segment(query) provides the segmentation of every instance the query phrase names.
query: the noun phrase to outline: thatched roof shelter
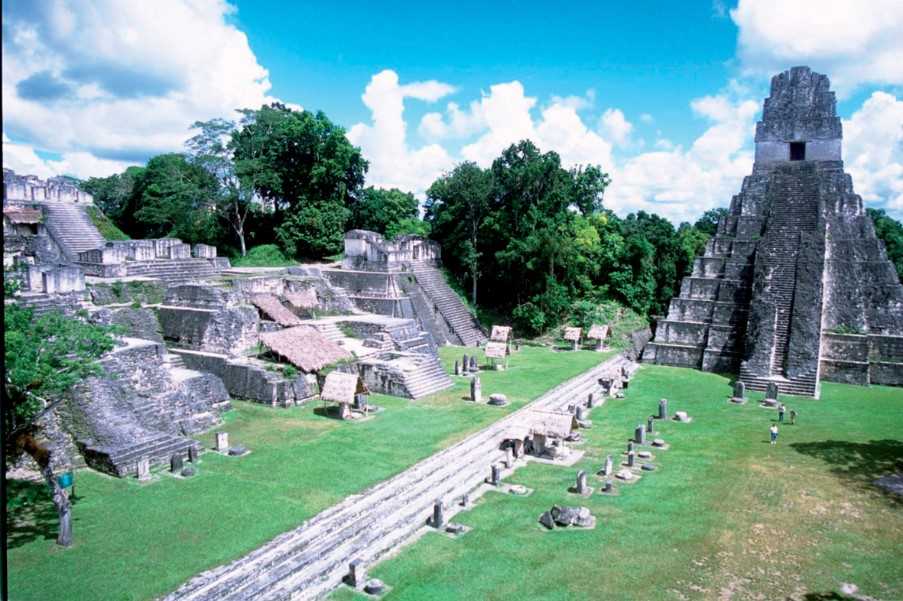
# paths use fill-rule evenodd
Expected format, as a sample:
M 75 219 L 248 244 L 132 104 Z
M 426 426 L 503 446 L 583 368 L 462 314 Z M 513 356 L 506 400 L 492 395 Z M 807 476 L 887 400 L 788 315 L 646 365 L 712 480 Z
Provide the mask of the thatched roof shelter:
M 277 323 L 284 326 L 293 326 L 302 324 L 301 319 L 293 313 L 281 303 L 277 297 L 271 294 L 256 294 L 251 297 L 251 302 L 267 316 Z
M 347 404 L 354 404 L 355 394 L 362 393 L 366 394 L 368 391 L 358 374 L 354 374 L 332 371 L 326 377 L 321 390 L 320 395 L 321 400 Z
M 326 366 L 341 360 L 354 358 L 351 354 L 336 343 L 330 340 L 314 328 L 310 326 L 303 325 L 272 332 L 260 333 L 260 341 L 274 353 L 284 358 L 303 371 L 308 373 L 317 371 Z
M 9 206 L 3 208 L 3 216 L 14 224 L 37 224 L 43 222 L 43 214 L 41 210 L 37 208 L 32 208 L 13 206 Z
M 581 339 L 582 329 L 578 327 L 565 327 L 563 337 L 566 340 L 574 342 L 577 342 Z
M 611 329 L 609 325 L 605 324 L 606 325 L 593 324 L 589 330 L 586 337 L 589 339 L 604 340 L 611 337 Z
M 512 328 L 509 326 L 503 326 L 493 325 L 491 331 L 490 340 L 497 342 L 507 342 L 510 337 Z
M 286 292 L 283 297 L 294 307 L 298 309 L 309 309 L 316 308 L 319 303 L 315 289 L 311 288 L 307 288 L 302 290 L 294 292 Z
M 491 341 L 486 343 L 485 350 L 484 350 L 486 358 L 493 358 L 504 359 L 507 354 L 507 346 L 505 342 Z

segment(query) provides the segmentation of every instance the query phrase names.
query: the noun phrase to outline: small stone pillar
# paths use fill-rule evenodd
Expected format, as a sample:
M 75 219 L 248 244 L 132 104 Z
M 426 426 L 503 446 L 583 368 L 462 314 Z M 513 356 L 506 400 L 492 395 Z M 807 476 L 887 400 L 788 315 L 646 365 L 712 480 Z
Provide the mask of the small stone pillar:
M 354 397 L 354 409 L 358 411 L 364 412 L 367 407 L 367 398 L 365 394 L 361 393 L 357 393 Z
M 627 453 L 630 453 L 634 451 L 634 442 L 631 440 L 629 440 L 627 446 Z
M 588 418 L 588 411 L 586 407 L 578 406 L 576 408 L 576 412 L 575 416 L 578 421 L 586 421 Z
M 607 493 L 608 493 L 612 492 L 613 488 L 613 486 L 612 481 L 607 479 L 604 483 L 602 490 L 602 492 Z
M 366 569 L 363 563 L 360 559 L 355 559 L 349 563 L 349 573 L 347 579 L 348 585 L 355 589 L 362 589 L 367 579 Z
M 482 398 L 481 389 L 481 384 L 479 376 L 475 375 L 471 380 L 471 400 L 477 403 L 481 402 Z
M 462 375 L 467 375 L 469 370 L 469 362 L 468 357 L 465 353 L 462 358 Z
M 576 485 L 575 490 L 577 494 L 584 495 L 588 492 L 586 471 L 580 470 L 577 474 Z
M 191 445 L 188 450 L 188 458 L 189 462 L 194 463 L 198 463 L 199 450 L 197 445 Z
M 150 472 L 150 461 L 148 457 L 143 457 L 138 460 L 137 465 L 137 479 L 140 481 L 147 481 L 151 479 Z
M 634 467 L 635 463 L 636 454 L 633 450 L 628 453 L 627 460 L 627 466 L 630 467 Z
M 513 451 L 515 458 L 521 458 L 524 454 L 524 441 L 520 439 L 514 440 Z
M 587 408 L 594 408 L 596 405 L 595 393 L 591 392 L 589 394 L 588 392 L 587 405 L 586 403 Z
M 181 453 L 174 453 L 171 457 L 171 473 L 180 473 L 183 468 L 183 458 Z
M 436 500 L 434 503 L 432 521 L 431 525 L 435 528 L 439 529 L 443 528 L 445 524 L 444 509 L 443 504 L 441 500 Z
M 647 420 L 646 431 L 648 433 L 653 433 L 654 431 L 654 418 L 650 416 Z
M 458 360 L 455 360 L 454 367 L 454 375 L 456 376 L 460 376 L 461 374 L 461 369 L 460 364 Z
M 470 357 L 470 371 L 476 374 L 479 370 L 478 361 L 477 363 L 476 355 L 474 355 Z
M 572 350 L 574 351 L 578 351 L 579 349 L 579 342 L 578 340 L 574 340 Z
M 777 405 L 778 395 L 778 387 L 776 383 L 771 382 L 767 385 L 765 398 L 764 403 L 771 406 Z
M 492 464 L 490 473 L 490 477 L 488 483 L 494 486 L 499 486 L 501 479 L 501 467 L 497 464 Z
M 738 380 L 734 384 L 733 390 L 733 394 L 731 400 L 732 402 L 740 404 L 744 403 L 746 401 L 745 392 L 745 386 L 744 382 Z
M 641 424 L 635 428 L 635 432 L 634 441 L 635 443 L 640 445 L 645 443 L 645 431 L 644 426 Z
M 464 508 L 469 508 L 470 506 L 470 501 L 469 494 L 465 494 L 461 497 L 459 505 Z
M 668 400 L 664 398 L 659 400 L 659 404 L 658 419 L 663 419 L 661 420 L 667 419 L 668 411 Z
M 505 464 L 508 469 L 512 468 L 515 462 L 513 449 L 510 446 L 506 448 Z
M 216 451 L 223 453 L 228 452 L 229 444 L 229 436 L 227 432 L 216 432 Z
M 604 475 L 608 477 L 612 476 L 613 470 L 613 457 L 609 454 L 606 459 L 604 467 Z

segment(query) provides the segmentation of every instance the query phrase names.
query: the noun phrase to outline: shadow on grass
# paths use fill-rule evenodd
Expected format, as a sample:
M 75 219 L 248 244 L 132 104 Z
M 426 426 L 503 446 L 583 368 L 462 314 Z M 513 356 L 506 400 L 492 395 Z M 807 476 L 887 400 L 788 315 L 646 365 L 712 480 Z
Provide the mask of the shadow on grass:
M 888 439 L 860 443 L 856 442 L 832 440 L 803 443 L 794 443 L 789 446 L 802 454 L 820 459 L 831 465 L 831 472 L 846 482 L 864 488 L 881 492 L 889 500 L 898 504 L 903 504 L 903 497 L 873 484 L 877 478 L 897 472 L 903 472 L 903 441 Z
M 48 486 L 42 481 L 6 480 L 8 498 L 7 505 L 8 510 L 6 523 L 7 541 L 9 548 L 15 548 L 40 539 L 55 540 L 58 533 L 58 516 L 52 501 Z M 78 498 L 72 498 L 73 506 Z
M 808 593 L 803 598 L 804 601 L 850 601 L 852 598 L 835 592 L 828 592 L 826 593 Z

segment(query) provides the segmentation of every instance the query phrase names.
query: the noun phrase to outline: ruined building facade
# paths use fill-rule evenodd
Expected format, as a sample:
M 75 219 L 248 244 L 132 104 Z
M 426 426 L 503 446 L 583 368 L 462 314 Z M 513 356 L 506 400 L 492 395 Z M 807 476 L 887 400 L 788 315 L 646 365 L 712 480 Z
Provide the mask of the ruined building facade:
M 756 133 L 755 161 L 752 174 L 747 176 L 701 258 L 696 258 L 692 274 L 683 280 L 679 297 L 672 299 L 667 316 L 658 323 L 655 339 L 643 354 L 647 362 L 700 368 L 709 371 L 737 372 L 749 388 L 762 390 L 772 381 L 785 393 L 819 396 L 821 379 L 861 384 L 903 385 L 903 288 L 860 198 L 854 193 L 850 176 L 844 172 L 841 154 L 842 131 L 828 77 L 797 66 L 774 77 Z

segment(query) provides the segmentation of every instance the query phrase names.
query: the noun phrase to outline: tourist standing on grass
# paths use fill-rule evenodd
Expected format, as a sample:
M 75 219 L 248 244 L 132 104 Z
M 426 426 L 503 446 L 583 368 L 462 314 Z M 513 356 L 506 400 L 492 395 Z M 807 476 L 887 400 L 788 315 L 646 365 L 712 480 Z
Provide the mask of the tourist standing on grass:
M 777 440 L 778 434 L 778 428 L 776 424 L 772 424 L 769 429 L 770 435 L 770 444 L 775 445 Z
M 791 410 L 790 413 L 790 423 L 791 425 L 795 425 L 795 421 L 797 414 L 795 410 Z
M 785 412 L 785 405 L 781 404 L 779 407 L 778 412 L 778 421 L 783 424 Z

